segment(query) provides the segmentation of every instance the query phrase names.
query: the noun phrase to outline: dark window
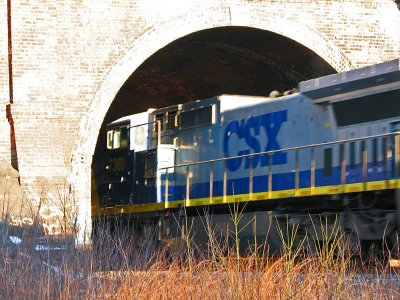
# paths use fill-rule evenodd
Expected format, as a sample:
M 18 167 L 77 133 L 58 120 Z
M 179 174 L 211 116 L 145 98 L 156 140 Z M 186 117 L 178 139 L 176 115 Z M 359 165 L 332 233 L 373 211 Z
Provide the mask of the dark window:
M 389 137 L 384 137 L 382 138 L 383 154 L 383 162 L 384 160 L 385 164 L 390 157 L 389 156 L 388 149 L 389 151 L 388 138 Z
M 177 114 L 177 111 L 168 111 L 167 114 L 167 129 L 174 129 L 176 126 L 175 122 L 175 118 Z
M 332 164 L 333 166 L 332 157 L 333 159 L 332 152 L 332 148 L 326 148 L 328 149 L 324 149 L 324 175 L 325 177 L 332 176 Z
M 207 125 L 212 124 L 212 106 L 209 106 L 201 108 L 183 112 L 180 115 L 180 123 L 181 129 L 185 129 L 193 127 Z
M 125 128 L 121 128 L 121 135 L 120 139 L 121 137 L 120 146 L 122 148 L 127 148 L 128 146 L 128 130 L 125 126 Z
M 366 148 L 366 142 L 365 140 L 361 140 L 360 143 L 360 162 L 363 169 L 365 163 L 367 166 L 368 158 L 368 152 Z M 366 157 L 364 157 L 364 153 L 366 153 Z M 364 161 L 365 160 L 367 161 Z
M 343 126 L 366 122 L 369 122 L 384 119 L 396 117 L 400 116 L 400 107 L 399 103 L 400 95 L 400 90 L 395 90 L 382 93 L 337 102 L 333 104 L 334 111 L 336 116 L 338 126 Z
M 375 138 L 371 140 L 372 144 L 372 165 L 375 166 L 377 165 L 378 161 L 378 140 L 379 139 Z
M 339 163 L 341 167 L 342 163 L 342 162 L 345 158 L 345 144 L 343 143 L 340 144 L 339 157 Z
M 352 170 L 355 166 L 356 162 L 356 152 L 355 150 L 356 146 L 355 142 L 350 142 L 350 167 Z
M 144 178 L 148 180 L 154 180 L 156 176 L 156 153 L 155 151 L 151 151 L 146 154 L 144 165 Z
M 164 114 L 156 114 L 155 121 L 155 131 L 159 131 L 158 130 L 159 123 L 161 126 L 161 131 L 163 131 L 165 119 L 164 116 Z

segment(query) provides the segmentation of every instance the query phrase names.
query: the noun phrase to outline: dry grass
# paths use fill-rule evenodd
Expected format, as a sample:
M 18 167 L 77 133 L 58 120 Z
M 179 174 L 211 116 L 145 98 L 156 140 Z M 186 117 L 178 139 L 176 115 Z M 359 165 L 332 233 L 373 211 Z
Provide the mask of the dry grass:
M 117 226 L 112 231 L 106 226 L 99 229 L 96 241 L 90 250 L 76 250 L 68 239 L 40 239 L 27 236 L 19 246 L 13 246 L 5 241 L 0 248 L 0 291 L 1 299 L 206 299 L 400 299 L 400 282 L 396 270 L 391 269 L 380 261 L 370 261 L 368 265 L 354 261 L 352 251 L 339 231 L 326 235 L 332 242 L 315 244 L 306 240 L 299 244 L 291 243 L 292 234 L 282 235 L 284 248 L 280 257 L 271 257 L 260 255 L 262 249 L 253 250 L 245 257 L 241 257 L 237 250 L 235 242 L 222 246 L 210 240 L 209 244 L 214 246 L 203 251 L 196 250 L 189 237 L 181 243 L 180 251 L 176 250 L 171 253 L 167 247 L 160 247 L 155 241 L 155 232 L 150 230 L 135 239 L 125 225 Z M 65 249 L 54 250 L 34 251 L 37 243 Z M 293 233 L 296 234 L 296 228 L 286 228 Z

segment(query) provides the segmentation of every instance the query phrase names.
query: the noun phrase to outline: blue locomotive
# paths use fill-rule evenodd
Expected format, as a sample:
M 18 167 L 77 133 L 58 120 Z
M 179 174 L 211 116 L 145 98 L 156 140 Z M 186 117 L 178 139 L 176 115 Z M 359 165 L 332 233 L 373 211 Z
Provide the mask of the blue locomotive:
M 341 214 L 342 219 L 348 219 L 348 207 L 353 211 L 352 222 L 370 229 L 358 229 L 358 233 L 371 240 L 382 239 L 384 226 L 376 220 L 384 218 L 387 232 L 395 231 L 400 220 L 396 206 L 400 203 L 400 165 L 400 68 L 398 59 L 368 67 L 300 82 L 298 90 L 279 97 L 261 97 L 237 95 L 223 95 L 204 100 L 156 109 L 118 119 L 107 126 L 107 144 L 108 154 L 105 164 L 105 176 L 94 216 L 107 216 L 124 215 L 139 219 L 156 219 L 183 208 L 194 216 L 204 209 L 215 211 L 218 216 L 229 214 L 229 204 L 234 203 L 246 203 L 252 217 L 273 211 L 278 215 L 291 213 L 299 218 L 300 211 L 306 215 L 311 211 L 328 211 Z

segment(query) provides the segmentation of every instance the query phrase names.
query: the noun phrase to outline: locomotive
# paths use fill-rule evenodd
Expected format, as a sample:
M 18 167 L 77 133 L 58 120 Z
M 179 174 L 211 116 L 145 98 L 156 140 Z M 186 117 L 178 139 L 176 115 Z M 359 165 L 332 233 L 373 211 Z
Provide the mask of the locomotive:
M 229 223 L 233 205 L 238 204 L 243 208 L 243 224 L 254 223 L 241 231 L 244 242 L 247 237 L 264 238 L 271 223 L 281 220 L 301 226 L 304 233 L 317 223 L 312 220 L 320 216 L 337 221 L 351 236 L 367 243 L 387 239 L 392 245 L 396 242 L 400 219 L 399 208 L 400 200 L 400 63 L 397 59 L 389 62 L 300 82 L 297 91 L 276 98 L 239 95 L 221 95 L 209 99 L 154 109 L 121 118 L 107 125 L 107 155 L 105 159 L 104 180 L 99 191 L 99 201 L 92 205 L 94 219 L 124 217 L 141 222 L 153 221 L 160 224 L 160 232 L 172 225 L 170 216 L 176 213 L 180 217 L 175 219 L 190 218 L 196 231 L 205 233 L 202 216 L 212 214 L 214 223 L 222 227 Z M 279 247 L 279 240 L 272 238 L 271 243 Z

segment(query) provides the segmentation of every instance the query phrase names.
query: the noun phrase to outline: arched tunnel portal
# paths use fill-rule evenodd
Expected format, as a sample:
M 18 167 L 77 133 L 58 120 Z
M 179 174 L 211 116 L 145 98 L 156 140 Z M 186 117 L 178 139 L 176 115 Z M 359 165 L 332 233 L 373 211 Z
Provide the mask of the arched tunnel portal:
M 104 153 L 106 148 L 105 134 L 105 125 L 120 117 L 144 111 L 151 107 L 156 108 L 203 99 L 222 94 L 268 95 L 273 90 L 283 91 L 297 87 L 298 82 L 324 75 L 334 73 L 335 69 L 310 49 L 293 40 L 270 31 L 246 27 L 237 27 L 231 26 L 199 31 L 178 39 L 159 50 L 142 63 L 129 77 L 118 92 L 105 117 L 100 130 L 93 158 L 92 173 L 95 179 L 92 183 L 99 184 L 102 178 Z M 92 186 L 92 190 L 97 187 Z
M 144 111 L 151 107 L 156 108 L 203 99 L 222 94 L 267 95 L 274 90 L 283 91 L 297 87 L 298 82 L 312 78 L 334 73 L 335 69 L 311 50 L 293 40 L 270 31 L 246 27 L 232 27 L 215 28 L 196 32 L 181 38 L 169 44 L 155 53 L 140 65 L 129 77 L 118 92 L 105 117 L 100 130 L 93 158 L 92 169 L 96 185 L 101 182 L 104 152 L 106 148 L 105 133 L 105 125 L 120 117 Z

